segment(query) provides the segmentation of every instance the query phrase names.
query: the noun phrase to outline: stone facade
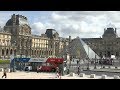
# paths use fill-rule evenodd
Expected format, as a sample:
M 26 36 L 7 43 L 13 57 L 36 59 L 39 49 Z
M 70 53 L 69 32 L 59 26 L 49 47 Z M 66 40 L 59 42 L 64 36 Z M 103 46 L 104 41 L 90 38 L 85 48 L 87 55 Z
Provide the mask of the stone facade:
M 59 34 L 55 31 L 57 30 L 51 29 L 47 29 L 45 33 L 46 34 L 36 35 L 31 34 L 31 28 L 28 22 L 27 17 L 21 15 L 17 15 L 13 14 L 10 19 L 6 22 L 6 24 L 3 29 L 0 33 L 0 57 L 9 58 L 10 58 L 10 55 L 15 54 L 13 55 L 18 56 L 35 57 L 62 57 L 61 53 L 66 43 L 64 42 L 68 42 L 68 38 L 63 38 L 59 37 Z
M 111 55 L 114 55 L 118 58 L 120 58 L 120 37 L 118 37 L 116 30 L 118 29 L 115 28 L 110 26 L 104 29 L 104 35 L 103 33 L 102 37 L 98 38 L 82 38 L 83 41 L 87 43 L 87 45 L 89 45 L 101 58 L 106 57 L 111 57 Z

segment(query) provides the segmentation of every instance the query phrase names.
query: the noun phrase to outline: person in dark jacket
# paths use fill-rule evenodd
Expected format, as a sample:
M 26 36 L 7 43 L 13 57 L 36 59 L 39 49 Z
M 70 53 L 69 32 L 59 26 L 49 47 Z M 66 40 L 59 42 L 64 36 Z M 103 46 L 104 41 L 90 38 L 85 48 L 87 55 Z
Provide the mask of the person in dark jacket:
M 5 70 L 4 68 L 2 79 L 3 77 L 7 78 L 6 68 Z
M 78 71 L 77 72 L 79 76 L 80 73 L 80 66 L 78 66 Z

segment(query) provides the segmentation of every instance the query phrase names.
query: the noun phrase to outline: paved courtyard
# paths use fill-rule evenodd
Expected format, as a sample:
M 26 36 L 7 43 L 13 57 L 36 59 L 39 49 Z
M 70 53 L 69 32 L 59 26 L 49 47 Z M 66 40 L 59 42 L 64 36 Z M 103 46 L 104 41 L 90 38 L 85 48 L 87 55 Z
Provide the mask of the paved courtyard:
M 56 78 L 56 74 L 54 73 L 45 73 L 41 72 L 41 73 L 32 72 L 28 72 L 20 71 L 22 72 L 19 71 L 15 72 L 7 73 L 7 78 L 5 79 L 58 79 L 60 78 Z M 86 75 L 83 77 L 81 77 L 76 74 L 73 76 L 68 75 L 62 76 L 61 75 L 61 79 L 101 79 L 101 76 L 97 75 L 96 74 L 95 78 L 90 78 L 90 75 Z M 3 73 L 4 72 L 0 72 L 0 79 L 3 79 L 1 78 L 3 74 Z M 115 79 L 112 77 L 108 77 L 105 79 Z

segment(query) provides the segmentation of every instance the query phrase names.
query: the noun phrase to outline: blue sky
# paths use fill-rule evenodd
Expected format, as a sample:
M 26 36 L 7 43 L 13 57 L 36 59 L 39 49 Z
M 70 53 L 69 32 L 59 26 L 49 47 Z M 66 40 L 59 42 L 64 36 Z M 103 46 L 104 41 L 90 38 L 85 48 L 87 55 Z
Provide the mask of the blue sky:
M 3 27 L 7 21 L 11 16 L 13 14 L 18 14 L 23 15 L 27 17 L 31 28 L 32 28 L 32 33 L 35 34 L 39 35 L 44 34 L 47 28 L 52 28 L 56 30 L 59 34 L 60 37 L 69 37 L 67 36 L 71 35 L 73 39 L 74 38 L 78 36 L 82 38 L 91 38 L 95 37 L 98 38 L 103 35 L 104 29 L 109 23 L 110 23 L 114 24 L 117 28 L 120 28 L 120 12 L 118 11 L 0 11 L 0 26 Z M 117 32 L 119 36 L 120 34 L 120 30 L 118 29 Z

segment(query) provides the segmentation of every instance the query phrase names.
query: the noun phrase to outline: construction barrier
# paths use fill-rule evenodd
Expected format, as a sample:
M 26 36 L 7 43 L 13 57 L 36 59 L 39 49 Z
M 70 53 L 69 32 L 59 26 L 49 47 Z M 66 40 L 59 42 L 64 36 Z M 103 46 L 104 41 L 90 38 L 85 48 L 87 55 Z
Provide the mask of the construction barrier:
M 71 72 L 70 75 L 71 76 L 75 76 L 75 73 Z
M 114 79 L 119 79 L 119 76 L 115 75 L 114 74 Z
M 107 75 L 103 75 L 102 74 L 101 79 L 107 79 Z
M 84 73 L 80 73 L 80 77 L 85 77 L 85 74 Z
M 95 78 L 95 74 L 91 74 L 90 77 L 91 78 Z

